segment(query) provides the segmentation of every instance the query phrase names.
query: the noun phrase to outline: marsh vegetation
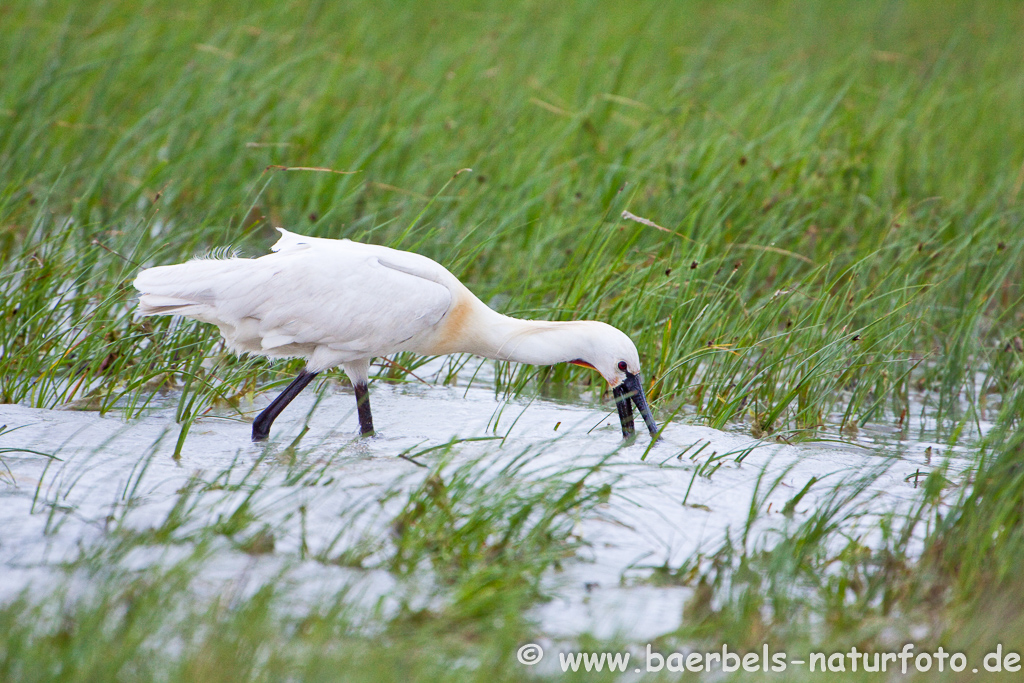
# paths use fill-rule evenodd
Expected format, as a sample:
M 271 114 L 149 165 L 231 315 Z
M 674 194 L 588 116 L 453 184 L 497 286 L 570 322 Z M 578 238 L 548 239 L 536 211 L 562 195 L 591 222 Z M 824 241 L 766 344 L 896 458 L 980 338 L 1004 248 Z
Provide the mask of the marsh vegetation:
M 1024 77 L 1018 53 L 1024 17 L 1015 3 L 753 2 L 613 3 L 182 2 L 8 2 L 0 12 L 0 423 L 1 680 L 518 680 L 538 673 L 515 661 L 521 643 L 604 652 L 650 642 L 665 650 L 742 649 L 897 650 L 905 642 L 959 649 L 978 660 L 996 644 L 1020 652 L 1023 470 L 1024 280 Z M 248 421 L 302 365 L 229 355 L 211 325 L 135 317 L 131 282 L 138 269 L 229 248 L 254 257 L 270 247 L 277 224 L 301 233 L 362 240 L 420 252 L 442 263 L 495 309 L 524 318 L 605 320 L 630 334 L 640 351 L 655 416 L 668 422 L 663 445 L 618 445 L 611 401 L 597 376 L 576 366 L 522 367 L 461 357 L 380 359 L 373 388 L 393 416 L 370 445 L 356 438 L 352 403 L 339 373 L 320 382 L 270 447 L 247 445 Z

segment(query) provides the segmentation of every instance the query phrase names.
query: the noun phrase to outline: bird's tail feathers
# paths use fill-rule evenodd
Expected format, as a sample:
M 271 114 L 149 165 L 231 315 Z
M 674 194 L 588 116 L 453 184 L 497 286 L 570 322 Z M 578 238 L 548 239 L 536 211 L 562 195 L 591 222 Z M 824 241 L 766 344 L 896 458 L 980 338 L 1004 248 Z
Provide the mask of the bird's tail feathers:
M 194 317 L 216 302 L 218 289 L 247 263 L 248 259 L 223 259 L 201 258 L 179 264 L 150 268 L 139 272 L 133 284 L 140 293 L 138 312 L 142 315 L 183 315 Z
M 138 311 L 142 316 L 157 315 L 183 315 L 188 316 L 199 307 L 205 308 L 206 305 L 178 298 L 149 294 L 145 294 L 140 297 Z

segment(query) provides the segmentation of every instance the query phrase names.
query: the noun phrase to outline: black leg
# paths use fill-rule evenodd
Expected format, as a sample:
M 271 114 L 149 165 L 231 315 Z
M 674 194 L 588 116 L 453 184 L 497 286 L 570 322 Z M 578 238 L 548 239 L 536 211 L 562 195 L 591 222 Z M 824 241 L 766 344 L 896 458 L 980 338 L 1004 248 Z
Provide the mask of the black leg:
M 368 389 L 367 384 L 357 383 L 354 387 L 357 404 L 361 435 L 365 437 L 371 436 L 374 434 Z
M 303 369 L 281 394 L 276 397 L 267 408 L 262 411 L 253 422 L 252 435 L 252 442 L 264 441 L 268 438 L 270 429 L 275 419 L 284 409 L 318 374 L 309 372 Z

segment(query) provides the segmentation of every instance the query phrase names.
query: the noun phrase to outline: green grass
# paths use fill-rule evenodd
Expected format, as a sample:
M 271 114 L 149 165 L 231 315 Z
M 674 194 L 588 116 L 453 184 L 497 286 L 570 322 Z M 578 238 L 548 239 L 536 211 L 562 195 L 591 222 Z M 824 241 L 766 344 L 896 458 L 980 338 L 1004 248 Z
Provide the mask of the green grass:
M 502 312 L 541 319 L 598 318 L 622 328 L 638 343 L 655 412 L 787 441 L 890 425 L 911 438 L 926 429 L 954 445 L 974 422 L 994 425 L 958 503 L 938 513 L 941 470 L 928 479 L 918 513 L 889 518 L 881 546 L 867 548 L 831 521 L 855 519 L 850 485 L 836 489 L 834 502 L 765 547 L 747 539 L 663 573 L 717 599 L 694 607 L 705 617 L 678 639 L 872 642 L 888 626 L 940 623 L 929 633 L 987 644 L 1000 619 L 979 608 L 1016 589 L 1021 548 L 1019 427 L 1024 399 L 1024 239 L 1024 78 L 1018 52 L 1024 17 L 1013 2 L 892 2 L 450 3 L 104 2 L 13 2 L 0 10 L 0 300 L 0 402 L 140 414 L 168 389 L 178 399 L 179 453 L 195 418 L 281 383 L 299 366 L 227 355 L 210 326 L 133 317 L 132 278 L 142 266 L 174 262 L 220 248 L 262 254 L 274 240 L 273 226 L 412 249 L 437 259 Z M 384 676 L 374 637 L 349 628 L 345 597 L 292 623 L 279 615 L 277 587 L 224 608 L 195 599 L 189 583 L 204 564 L 202 554 L 152 577 L 98 577 L 95 600 L 28 596 L 2 609 L 1 678 L 15 680 L 231 680 L 328 679 L 343 661 L 355 678 Z M 419 568 L 449 578 L 445 614 L 411 614 L 387 622 L 389 644 L 417 678 L 508 678 L 526 675 L 508 658 L 530 627 L 518 613 L 538 600 L 536 578 L 574 550 L 561 525 L 580 495 L 567 473 L 540 491 L 495 490 L 455 475 L 464 503 L 494 502 L 476 517 L 436 503 L 447 494 L 435 485 L 404 492 L 418 531 L 396 547 L 388 571 L 400 576 Z M 498 367 L 496 392 L 580 396 L 597 378 L 572 367 Z M 239 544 L 266 542 L 258 518 L 244 516 Z M 456 524 L 446 511 L 481 530 L 444 543 Z M 495 533 L 509 539 L 498 563 L 484 547 Z M 160 643 L 181 657 L 145 659 Z M 141 620 L 127 620 L 135 604 L 154 606 Z M 390 365 L 379 376 L 401 382 L 405 371 Z M 461 657 L 482 663 L 459 670 L 444 665 Z M 489 603 L 492 579 L 510 593 Z M 31 669 L 34 661 L 64 662 L 63 669 Z M 182 606 L 167 622 L 157 616 L 168 605 Z M 422 358 L 395 360 L 414 372 Z M 623 219 L 625 210 L 660 227 Z
M 597 317 L 618 325 L 637 340 L 656 398 L 690 404 L 715 427 L 743 421 L 759 433 L 799 433 L 827 422 L 857 426 L 910 411 L 909 394 L 924 389 L 947 430 L 978 416 L 978 396 L 1014 389 L 1021 357 L 1006 358 L 1002 348 L 1021 331 L 1020 171 L 1024 83 L 1014 61 L 1018 17 L 1009 5 L 953 4 L 940 22 L 923 5 L 874 3 L 808 12 L 801 2 L 768 8 L 752 3 L 653 5 L 641 11 L 583 3 L 560 9 L 471 5 L 444 10 L 373 3 L 323 4 L 304 12 L 292 6 L 152 3 L 140 12 L 121 5 L 18 4 L 5 6 L 5 24 L 21 26 L 2 53 L 0 156 L 4 310 L 2 399 L 49 407 L 89 396 L 103 411 L 125 396 L 138 409 L 154 384 L 193 380 L 183 398 L 183 418 L 268 376 L 264 363 L 189 371 L 189 361 L 215 345 L 214 329 L 131 321 L 129 281 L 142 264 L 171 262 L 221 247 L 258 255 L 271 243 L 273 225 L 334 237 L 348 236 L 422 251 L 447 265 L 483 297 L 511 313 L 546 318 Z M 523 368 L 508 380 L 515 391 L 535 382 L 549 390 L 594 379 L 578 370 Z M 652 220 L 670 232 L 619 219 L 623 209 Z M 274 170 L 271 165 L 333 168 L 354 174 Z

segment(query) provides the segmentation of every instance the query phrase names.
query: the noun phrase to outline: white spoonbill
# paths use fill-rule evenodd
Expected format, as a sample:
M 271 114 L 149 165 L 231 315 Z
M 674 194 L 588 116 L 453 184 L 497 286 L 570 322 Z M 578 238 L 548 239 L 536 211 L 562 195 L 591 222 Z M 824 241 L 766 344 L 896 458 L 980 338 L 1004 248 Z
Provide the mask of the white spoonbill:
M 371 358 L 406 351 L 427 355 L 470 353 L 493 359 L 540 365 L 567 362 L 596 369 L 613 389 L 624 437 L 634 434 L 632 403 L 636 405 L 652 437 L 658 432 L 642 389 L 638 351 L 628 336 L 614 327 L 598 321 L 528 321 L 505 316 L 490 309 L 443 266 L 422 255 L 369 244 L 303 236 L 278 228 L 282 236 L 269 254 L 258 258 L 199 258 L 180 264 L 150 268 L 140 272 L 133 284 L 141 293 L 138 311 L 143 315 L 179 315 L 217 325 L 229 349 L 276 358 L 303 357 L 307 365 L 290 384 L 253 422 L 252 441 L 265 440 L 276 417 L 320 372 L 341 365 L 354 385 L 361 434 L 372 435 L 373 427 L 367 385 Z

